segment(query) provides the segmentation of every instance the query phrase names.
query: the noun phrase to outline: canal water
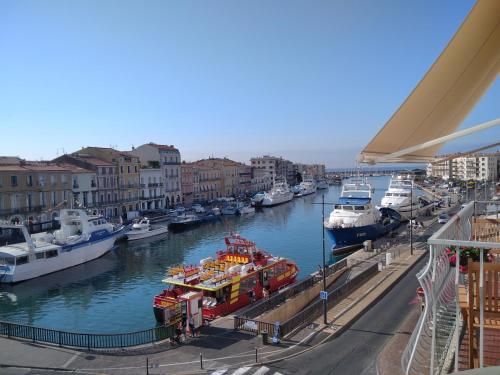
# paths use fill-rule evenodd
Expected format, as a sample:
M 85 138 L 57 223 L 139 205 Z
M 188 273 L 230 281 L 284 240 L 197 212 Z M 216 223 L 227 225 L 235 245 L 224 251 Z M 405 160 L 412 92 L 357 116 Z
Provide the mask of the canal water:
M 273 254 L 288 257 L 296 261 L 300 269 L 300 278 L 315 271 L 322 260 L 322 224 L 321 203 L 321 195 L 325 193 L 325 202 L 336 202 L 342 187 L 332 186 L 327 190 L 320 190 L 317 194 L 295 199 L 291 202 L 280 206 L 264 209 L 250 216 L 223 217 L 220 222 L 208 223 L 193 230 L 177 234 L 169 233 L 167 238 L 160 240 L 145 240 L 134 243 L 122 243 L 114 250 L 97 260 L 63 271 L 11 286 L 0 286 L 0 320 L 70 331 L 102 333 L 113 333 L 147 329 L 156 325 L 152 310 L 152 297 L 163 289 L 162 281 L 166 267 L 180 263 L 197 264 L 200 259 L 215 255 L 216 250 L 224 249 L 224 236 L 233 231 L 257 243 L 257 246 Z M 379 204 L 389 182 L 389 177 L 374 177 L 369 180 L 375 189 L 374 204 Z M 325 208 L 325 216 L 329 215 L 332 208 L 330 203 Z M 326 235 L 328 257 L 331 243 Z

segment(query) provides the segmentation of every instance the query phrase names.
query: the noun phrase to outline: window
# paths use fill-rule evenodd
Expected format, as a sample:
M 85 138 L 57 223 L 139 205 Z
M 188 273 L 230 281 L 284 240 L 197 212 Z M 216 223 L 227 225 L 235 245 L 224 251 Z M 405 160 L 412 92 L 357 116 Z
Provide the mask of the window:
M 21 256 L 16 258 L 16 265 L 18 265 L 27 264 L 29 261 L 28 256 Z
M 56 185 L 56 175 L 51 175 L 50 177 L 50 181 L 52 186 Z
M 53 257 L 57 257 L 58 256 L 58 252 L 55 248 L 54 250 L 50 250 L 46 252 L 45 253 L 45 257 L 48 259 Z
M 137 173 L 137 166 L 134 166 L 134 172 Z
M 279 262 L 276 266 L 276 275 L 280 275 L 286 271 L 286 266 L 284 262 Z
M 11 186 L 14 187 L 18 185 L 17 178 L 17 176 L 11 176 Z
M 68 177 L 64 174 L 62 174 L 61 177 L 61 182 L 62 184 L 66 184 L 67 178 Z
M 120 166 L 120 173 L 124 174 L 123 173 L 123 166 Z
M 54 190 L 51 194 L 52 201 L 52 205 L 55 206 L 57 203 L 57 192 L 55 191 Z
M 38 260 L 43 259 L 45 258 L 45 254 L 42 252 L 38 253 L 36 253 L 36 259 Z
M 130 173 L 131 173 L 131 171 L 130 166 L 127 166 L 127 172 Z
M 32 175 L 28 175 L 27 178 L 26 182 L 27 186 L 33 186 L 33 177 Z
M 38 184 L 43 187 L 45 184 L 45 180 L 44 175 L 39 175 L 38 180 Z
M 106 175 L 106 170 L 108 170 L 104 167 L 101 168 L 101 173 L 102 175 Z
M 355 211 L 363 211 L 364 210 L 364 206 L 355 206 Z
M 114 168 L 110 167 L 109 168 L 109 174 L 114 174 Z
M 44 192 L 40 192 L 40 204 L 42 207 L 46 205 L 45 198 L 45 194 Z

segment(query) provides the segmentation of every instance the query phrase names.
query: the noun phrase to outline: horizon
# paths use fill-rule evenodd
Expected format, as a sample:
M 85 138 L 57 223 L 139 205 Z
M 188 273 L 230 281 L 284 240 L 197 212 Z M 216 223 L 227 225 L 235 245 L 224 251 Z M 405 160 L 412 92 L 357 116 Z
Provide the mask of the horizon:
M 367 0 L 345 3 L 320 2 L 312 5 L 304 1 L 243 4 L 220 0 L 209 4 L 151 2 L 145 5 L 135 1 L 102 3 L 94 1 L 68 3 L 56 0 L 44 3 L 7 1 L 0 3 L 0 47 L 6 56 L 0 74 L 0 125 L 3 135 L 0 144 L 1 154 L 32 160 L 50 160 L 66 152 L 71 153 L 85 146 L 112 147 L 125 151 L 151 141 L 162 144 L 174 144 L 180 151 L 182 160 L 192 161 L 215 156 L 248 163 L 250 158 L 268 154 L 304 164 L 325 164 L 327 168 L 351 168 L 356 166 L 356 156 L 404 101 L 450 40 L 475 3 L 470 0 L 434 2 L 429 0 L 416 3 L 388 0 L 376 4 Z M 461 125 L 460 129 L 498 117 L 500 85 L 497 79 Z M 440 152 L 447 153 L 480 147 L 489 139 L 500 139 L 500 128 L 496 127 L 445 145 Z M 22 128 L 23 141 L 16 143 Z

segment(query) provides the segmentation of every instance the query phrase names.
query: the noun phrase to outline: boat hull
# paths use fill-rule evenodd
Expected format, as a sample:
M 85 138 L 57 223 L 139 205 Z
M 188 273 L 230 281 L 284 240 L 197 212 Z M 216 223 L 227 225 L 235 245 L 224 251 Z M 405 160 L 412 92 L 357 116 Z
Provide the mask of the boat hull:
M 169 232 L 167 227 L 162 227 L 164 228 L 159 228 L 150 230 L 146 232 L 141 233 L 137 233 L 129 232 L 126 234 L 128 238 L 129 241 L 132 241 L 144 239 L 165 235 Z
M 36 261 L 25 264 L 21 266 L 11 266 L 9 271 L 5 270 L 5 266 L 0 267 L 0 283 L 16 283 L 46 275 L 85 263 L 101 257 L 113 248 L 117 233 L 116 232 L 104 238 L 93 241 L 88 241 L 81 243 L 74 244 L 61 247 L 59 255 L 56 257 Z
M 201 220 L 198 220 L 194 221 L 177 223 L 175 222 L 169 224 L 168 229 L 173 232 L 177 232 L 176 233 L 191 229 L 199 226 L 202 222 Z
M 270 199 L 268 198 L 264 198 L 260 204 L 261 205 L 256 205 L 256 207 L 271 207 L 290 202 L 293 198 L 294 195 L 291 191 L 289 194 L 285 196 L 281 196 L 277 198 Z
M 401 216 L 397 211 L 387 208 L 382 208 L 381 211 L 387 219 L 370 225 L 342 228 L 343 227 L 325 228 L 328 234 L 333 243 L 332 249 L 335 254 L 336 249 L 344 249 L 349 247 L 360 246 L 362 245 L 364 241 L 371 240 L 373 241 L 385 235 L 398 227 L 401 222 Z

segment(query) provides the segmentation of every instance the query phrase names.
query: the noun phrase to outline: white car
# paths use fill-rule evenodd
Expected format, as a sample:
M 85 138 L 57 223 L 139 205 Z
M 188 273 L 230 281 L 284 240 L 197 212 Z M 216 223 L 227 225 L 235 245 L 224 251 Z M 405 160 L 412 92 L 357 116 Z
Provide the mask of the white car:
M 440 214 L 438 218 L 438 223 L 440 224 L 444 224 L 448 222 L 450 218 L 448 214 L 442 213 L 444 214 Z

